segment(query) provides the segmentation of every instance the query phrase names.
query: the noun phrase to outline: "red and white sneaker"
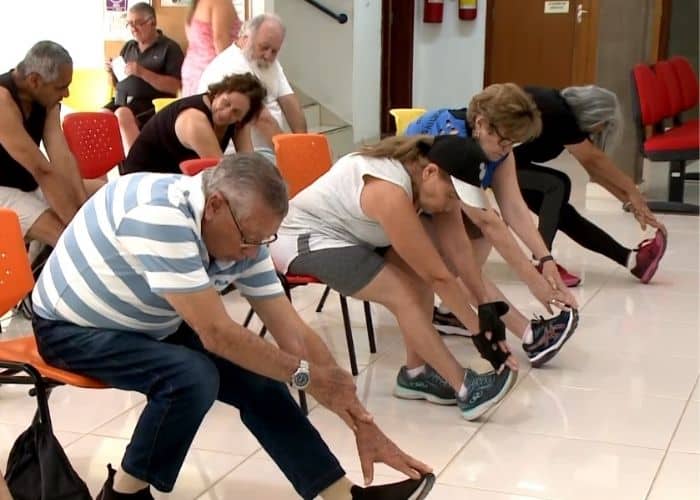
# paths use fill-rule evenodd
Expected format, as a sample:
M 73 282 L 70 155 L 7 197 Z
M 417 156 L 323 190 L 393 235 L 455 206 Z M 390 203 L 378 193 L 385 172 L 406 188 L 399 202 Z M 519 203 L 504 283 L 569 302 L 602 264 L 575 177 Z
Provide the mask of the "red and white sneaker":
M 635 276 L 644 284 L 648 283 L 654 275 L 658 267 L 658 265 L 665 252 L 667 245 L 667 238 L 661 230 L 657 230 L 654 238 L 646 239 L 641 242 L 634 251 L 637 252 L 635 266 L 629 271 Z
M 567 287 L 574 287 L 578 286 L 581 282 L 581 278 L 577 276 L 572 274 L 560 264 L 556 263 L 556 267 L 563 282 Z M 539 272 L 542 273 L 543 266 L 539 263 L 536 267 Z

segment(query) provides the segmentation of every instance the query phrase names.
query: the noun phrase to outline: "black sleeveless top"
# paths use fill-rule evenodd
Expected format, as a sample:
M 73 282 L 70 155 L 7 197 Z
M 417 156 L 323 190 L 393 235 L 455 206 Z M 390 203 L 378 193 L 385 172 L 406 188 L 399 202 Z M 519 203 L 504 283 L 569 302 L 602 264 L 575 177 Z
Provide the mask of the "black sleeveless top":
M 38 188 L 38 184 L 30 172 L 16 161 L 6 150 L 0 142 L 0 185 L 19 189 L 23 191 L 32 191 Z M 46 120 L 47 110 L 37 102 L 33 102 L 29 116 L 23 118 L 23 124 L 24 128 L 38 147 L 42 139 Z M 22 115 L 24 115 L 20 102 L 19 93 L 11 75 L 11 71 L 0 75 L 0 86 L 4 87 L 8 90 Z
M 156 114 L 145 124 L 133 145 L 121 169 L 122 174 L 138 172 L 181 173 L 179 163 L 185 160 L 199 158 L 196 152 L 182 145 L 175 132 L 175 122 L 180 113 L 188 109 L 192 108 L 202 111 L 207 117 L 213 129 L 212 113 L 203 100 L 204 94 L 198 94 L 176 100 Z M 231 124 L 226 130 L 219 144 L 223 151 L 234 134 L 236 125 Z

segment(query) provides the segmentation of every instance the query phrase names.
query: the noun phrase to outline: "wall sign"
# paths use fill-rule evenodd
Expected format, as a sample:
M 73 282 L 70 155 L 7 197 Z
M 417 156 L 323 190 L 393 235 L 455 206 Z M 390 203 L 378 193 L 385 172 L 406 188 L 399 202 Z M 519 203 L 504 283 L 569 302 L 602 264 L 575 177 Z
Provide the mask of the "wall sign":
M 564 13 L 564 14 L 569 12 L 569 6 L 570 2 L 568 1 L 544 1 L 544 14 L 560 14 Z

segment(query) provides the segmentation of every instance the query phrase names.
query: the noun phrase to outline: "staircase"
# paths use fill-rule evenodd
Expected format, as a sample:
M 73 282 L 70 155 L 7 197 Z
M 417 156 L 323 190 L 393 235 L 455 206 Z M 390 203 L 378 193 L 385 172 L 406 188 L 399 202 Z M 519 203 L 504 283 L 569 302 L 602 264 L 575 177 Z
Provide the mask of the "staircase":
M 345 122 L 302 91 L 295 87 L 294 90 L 299 100 L 305 115 L 308 131 L 310 133 L 318 133 L 326 135 L 330 145 L 332 156 L 334 160 L 351 152 L 355 151 L 355 145 L 353 139 L 353 130 L 351 125 Z

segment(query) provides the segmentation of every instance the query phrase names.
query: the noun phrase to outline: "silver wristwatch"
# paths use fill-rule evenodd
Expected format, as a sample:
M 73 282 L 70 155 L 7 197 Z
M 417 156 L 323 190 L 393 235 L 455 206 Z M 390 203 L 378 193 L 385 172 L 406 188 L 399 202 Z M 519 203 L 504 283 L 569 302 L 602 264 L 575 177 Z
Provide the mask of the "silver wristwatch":
M 308 386 L 310 382 L 310 373 L 309 364 L 306 360 L 300 359 L 299 366 L 293 374 L 290 381 L 291 386 L 299 390 L 305 390 Z

